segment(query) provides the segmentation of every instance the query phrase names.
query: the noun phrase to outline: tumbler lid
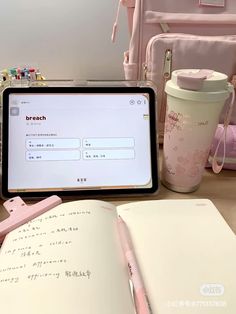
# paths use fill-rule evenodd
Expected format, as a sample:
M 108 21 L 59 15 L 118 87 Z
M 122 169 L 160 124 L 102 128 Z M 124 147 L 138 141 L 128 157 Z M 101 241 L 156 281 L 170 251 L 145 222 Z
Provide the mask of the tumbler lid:
M 185 99 L 196 101 L 210 101 L 208 102 L 224 101 L 228 98 L 230 93 L 232 90 L 232 86 L 228 82 L 228 78 L 225 74 L 211 70 L 205 69 L 181 69 L 172 72 L 171 80 L 166 83 L 165 91 L 169 94 L 175 97 Z

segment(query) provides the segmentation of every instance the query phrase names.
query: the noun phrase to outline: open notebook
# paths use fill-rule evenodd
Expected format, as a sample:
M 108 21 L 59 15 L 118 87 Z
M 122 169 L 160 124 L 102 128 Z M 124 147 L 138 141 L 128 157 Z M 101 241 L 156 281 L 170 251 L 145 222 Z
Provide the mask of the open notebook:
M 115 207 L 107 202 L 88 200 L 65 203 L 40 216 L 31 222 L 13 231 L 6 237 L 0 252 L 0 287 L 1 313 L 16 314 L 47 314 L 51 313 L 64 314 L 134 314 L 135 310 L 128 278 L 128 271 L 120 243 L 117 228 L 117 212 L 121 216 L 128 226 L 149 299 L 153 314 L 236 314 L 236 238 L 211 201 L 203 199 L 197 200 L 162 200 L 131 203 Z

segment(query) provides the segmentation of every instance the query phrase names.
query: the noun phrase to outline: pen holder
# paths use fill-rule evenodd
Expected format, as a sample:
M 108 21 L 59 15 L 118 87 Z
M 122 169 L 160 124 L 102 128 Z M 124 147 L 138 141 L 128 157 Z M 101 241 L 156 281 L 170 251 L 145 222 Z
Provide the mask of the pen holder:
M 13 67 L 8 69 L 4 69 L 0 71 L 0 165 L 2 161 L 2 93 L 4 89 L 11 86 L 12 87 L 29 87 L 32 81 L 42 82 L 40 81 L 44 80 L 44 78 L 39 70 L 32 67 L 26 66 L 21 67 L 23 68 L 17 67 Z
M 19 80 L 20 81 L 14 80 L 15 81 L 7 80 L 5 81 L 0 81 L 0 164 L 1 166 L 2 158 L 2 93 L 4 89 L 11 86 L 14 87 L 28 87 L 29 85 L 29 81 L 25 81 L 23 82 Z

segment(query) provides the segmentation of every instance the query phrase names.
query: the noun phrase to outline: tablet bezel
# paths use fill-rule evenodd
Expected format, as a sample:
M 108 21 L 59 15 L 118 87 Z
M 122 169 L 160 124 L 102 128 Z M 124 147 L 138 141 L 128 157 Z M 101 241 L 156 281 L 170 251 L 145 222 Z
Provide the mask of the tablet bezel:
M 10 198 L 15 196 L 19 196 L 27 198 L 39 198 L 48 196 L 55 194 L 62 197 L 75 196 L 79 198 L 112 196 L 145 195 L 157 192 L 159 188 L 158 163 L 157 137 L 156 132 L 156 97 L 154 89 L 149 86 L 107 86 L 109 87 L 101 86 L 92 86 L 86 87 L 82 86 L 64 87 L 51 87 L 8 87 L 3 92 L 3 105 L 2 138 L 2 189 L 1 193 L 3 198 Z M 29 94 L 38 93 L 47 94 L 54 93 L 97 93 L 109 93 L 107 94 L 116 93 L 126 94 L 131 93 L 140 93 L 142 94 L 147 93 L 149 96 L 150 136 L 151 164 L 152 186 L 149 188 L 120 189 L 122 188 L 112 189 L 84 189 L 66 190 L 62 191 L 58 190 L 42 191 L 26 191 L 10 192 L 8 189 L 8 154 L 9 118 L 9 96 L 13 93 L 19 93 L 17 94 L 25 93 Z

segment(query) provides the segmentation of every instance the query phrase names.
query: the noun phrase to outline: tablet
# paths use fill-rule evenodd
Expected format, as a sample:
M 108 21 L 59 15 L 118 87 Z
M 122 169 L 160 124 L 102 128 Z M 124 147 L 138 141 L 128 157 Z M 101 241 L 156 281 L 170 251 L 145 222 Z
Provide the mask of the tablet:
M 87 196 L 140 194 L 155 193 L 158 189 L 158 177 L 155 114 L 155 91 L 150 87 L 114 87 L 9 87 L 3 93 L 3 131 L 2 138 L 3 144 L 2 167 L 2 194 L 5 199 L 17 195 L 28 197 L 42 197 L 53 194 L 64 196 L 70 195 Z

